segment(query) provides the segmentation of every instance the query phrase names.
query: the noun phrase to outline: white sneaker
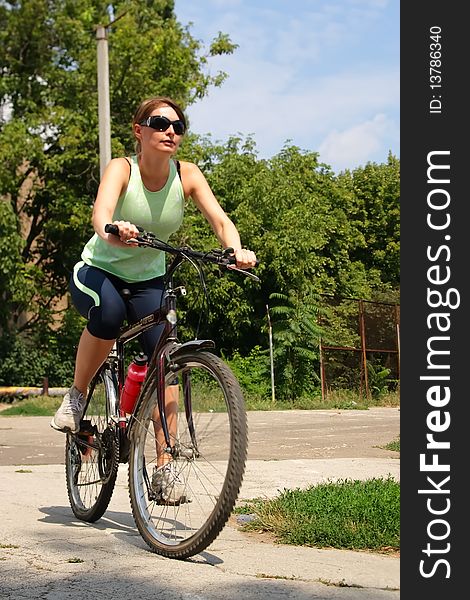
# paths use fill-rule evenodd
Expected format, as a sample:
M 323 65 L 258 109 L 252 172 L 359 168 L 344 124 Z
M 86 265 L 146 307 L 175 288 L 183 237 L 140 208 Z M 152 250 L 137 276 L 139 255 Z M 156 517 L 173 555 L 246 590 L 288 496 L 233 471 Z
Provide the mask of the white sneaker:
M 184 503 L 189 501 L 188 495 L 185 489 L 184 483 L 180 479 L 174 462 L 170 462 L 165 465 L 160 467 L 155 467 L 152 477 L 152 490 L 160 500 L 170 504 L 177 504 Z
M 64 397 L 62 403 L 50 423 L 51 427 L 59 431 L 66 433 L 66 432 L 77 433 L 80 429 L 80 423 L 84 410 L 86 402 L 85 396 L 73 385 Z

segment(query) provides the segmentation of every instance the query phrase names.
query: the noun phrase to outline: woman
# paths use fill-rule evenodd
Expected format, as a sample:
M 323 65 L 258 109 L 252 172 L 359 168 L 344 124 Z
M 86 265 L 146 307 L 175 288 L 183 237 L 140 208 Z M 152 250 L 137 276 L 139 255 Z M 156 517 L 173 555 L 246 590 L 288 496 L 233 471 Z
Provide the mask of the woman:
M 171 98 L 155 97 L 143 101 L 135 113 L 133 121 L 133 133 L 136 140 L 136 156 L 112 159 L 105 170 L 97 193 L 92 220 L 95 233 L 85 246 L 79 263 L 75 266 L 70 285 L 72 299 L 77 309 L 88 321 L 80 339 L 77 351 L 73 386 L 66 394 L 60 407 L 51 421 L 51 426 L 58 431 L 77 433 L 80 428 L 80 422 L 86 402 L 86 392 L 92 378 L 110 352 L 124 319 L 133 323 L 160 306 L 165 268 L 165 254 L 152 249 L 138 248 L 131 240 L 138 235 L 137 225 L 153 233 L 165 241 L 181 226 L 185 199 L 191 198 L 209 223 L 222 246 L 233 248 L 238 268 L 246 269 L 255 266 L 256 257 L 253 252 L 242 248 L 238 231 L 216 200 L 203 174 L 194 163 L 173 160 L 186 129 L 186 120 L 180 107 Z M 146 333 L 140 341 L 146 354 L 151 356 L 162 330 L 157 327 Z M 177 385 L 167 393 L 170 427 L 176 427 L 176 411 Z M 106 223 L 114 223 L 119 229 L 119 237 L 104 232 Z M 123 287 L 131 290 L 127 307 L 119 292 Z M 162 453 L 159 466 L 162 470 L 172 458 Z

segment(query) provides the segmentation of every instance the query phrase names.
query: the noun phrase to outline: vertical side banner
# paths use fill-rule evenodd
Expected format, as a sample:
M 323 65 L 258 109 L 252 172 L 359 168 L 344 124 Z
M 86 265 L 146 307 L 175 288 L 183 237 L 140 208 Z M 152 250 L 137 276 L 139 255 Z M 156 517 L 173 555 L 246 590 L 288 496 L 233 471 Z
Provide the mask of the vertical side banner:
M 456 598 L 465 593 L 468 575 L 468 543 L 470 525 L 467 483 L 470 478 L 469 460 L 470 426 L 470 317 L 469 312 L 470 242 L 468 180 L 470 175 L 469 120 L 470 103 L 466 95 L 468 72 L 468 3 L 430 1 L 401 3 L 401 256 L 401 545 L 401 597 L 406 600 Z

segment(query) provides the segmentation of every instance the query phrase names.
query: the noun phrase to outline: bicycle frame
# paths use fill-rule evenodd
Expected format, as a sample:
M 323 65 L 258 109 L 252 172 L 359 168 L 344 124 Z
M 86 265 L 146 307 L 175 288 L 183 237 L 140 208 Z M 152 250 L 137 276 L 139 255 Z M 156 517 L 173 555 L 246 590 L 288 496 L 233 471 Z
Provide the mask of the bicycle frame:
M 216 344 L 211 340 L 194 340 L 179 345 L 177 335 L 177 317 L 176 308 L 178 291 L 185 295 L 184 287 L 174 288 L 173 281 L 174 272 L 185 259 L 180 255 L 176 255 L 168 268 L 165 279 L 163 304 L 153 312 L 145 316 L 135 323 L 122 328 L 116 341 L 115 347 L 100 371 L 108 369 L 111 374 L 112 382 L 107 381 L 106 385 L 112 385 L 118 394 L 112 409 L 112 418 L 118 422 L 120 443 L 120 462 L 126 462 L 127 458 L 128 441 L 131 428 L 135 420 L 131 415 L 130 419 L 120 407 L 120 399 L 125 379 L 125 345 L 147 330 L 164 322 L 164 329 L 152 356 L 149 361 L 147 373 L 141 388 L 143 392 L 152 377 L 157 377 L 157 404 L 166 446 L 165 452 L 172 452 L 171 441 L 165 410 L 165 360 L 172 361 L 176 359 L 180 348 L 186 349 L 190 346 L 196 350 L 214 348 Z M 184 373 L 182 385 L 184 404 L 188 423 L 192 422 L 190 394 L 190 387 Z M 133 415 L 137 412 L 143 393 L 141 392 L 134 408 Z M 194 437 L 194 429 L 190 424 L 191 436 Z M 108 396 L 115 397 L 114 393 Z

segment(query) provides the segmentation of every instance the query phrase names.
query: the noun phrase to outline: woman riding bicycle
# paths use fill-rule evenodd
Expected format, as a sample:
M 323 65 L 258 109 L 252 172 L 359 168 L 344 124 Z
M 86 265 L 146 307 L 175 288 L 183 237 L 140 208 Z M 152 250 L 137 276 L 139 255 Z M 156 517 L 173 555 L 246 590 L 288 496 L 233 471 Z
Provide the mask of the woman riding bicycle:
M 73 302 L 80 314 L 88 320 L 80 339 L 77 351 L 73 385 L 65 395 L 61 405 L 51 421 L 51 426 L 58 431 L 78 433 L 85 405 L 87 389 L 93 377 L 107 357 L 125 319 L 130 323 L 134 323 L 160 306 L 163 292 L 163 277 L 165 273 L 165 256 L 163 252 L 142 248 L 130 241 L 138 235 L 138 226 L 153 233 L 160 239 L 167 241 L 172 233 L 177 231 L 182 223 L 185 200 L 190 197 L 209 223 L 222 246 L 233 248 L 238 268 L 245 269 L 256 265 L 256 257 L 253 252 L 242 248 L 239 234 L 235 226 L 220 206 L 200 169 L 194 163 L 175 161 L 174 157 L 186 130 L 186 121 L 182 110 L 171 98 L 155 97 L 144 100 L 137 109 L 132 124 L 136 145 L 136 155 L 112 159 L 104 172 L 94 205 L 92 220 L 95 233 L 85 246 L 80 261 L 75 266 L 70 282 L 70 291 Z M 140 342 L 145 353 L 151 356 L 161 334 L 161 327 L 156 327 L 143 334 Z M 177 385 L 167 388 L 166 404 L 169 415 L 169 427 L 175 420 L 170 416 L 175 414 Z M 163 477 L 169 474 L 164 470 L 172 457 L 162 453 L 159 466 Z M 114 223 L 119 229 L 119 237 L 104 232 L 106 223 Z M 122 289 L 130 289 L 130 295 L 125 301 L 120 293 Z

